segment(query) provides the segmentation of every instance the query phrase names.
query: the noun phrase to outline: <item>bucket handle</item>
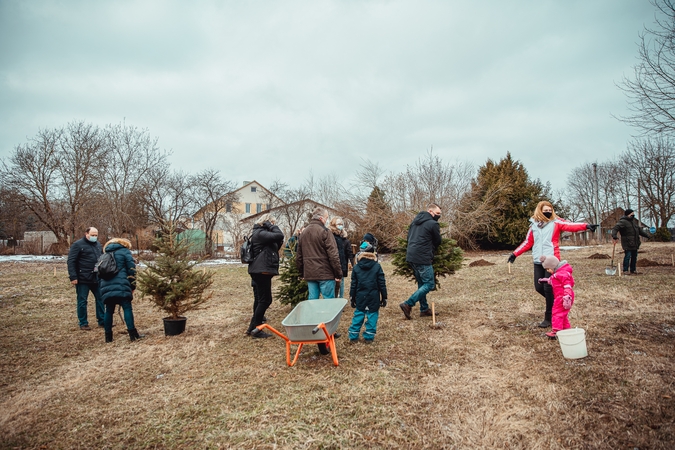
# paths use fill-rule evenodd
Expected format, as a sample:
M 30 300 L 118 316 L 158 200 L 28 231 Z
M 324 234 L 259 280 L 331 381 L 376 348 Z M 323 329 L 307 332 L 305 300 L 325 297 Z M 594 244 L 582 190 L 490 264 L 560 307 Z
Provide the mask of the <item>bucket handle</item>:
M 574 346 L 579 344 L 585 341 L 585 337 L 584 337 L 579 341 L 578 342 L 571 344 L 562 342 L 559 338 L 558 340 L 561 345 L 571 346 Z

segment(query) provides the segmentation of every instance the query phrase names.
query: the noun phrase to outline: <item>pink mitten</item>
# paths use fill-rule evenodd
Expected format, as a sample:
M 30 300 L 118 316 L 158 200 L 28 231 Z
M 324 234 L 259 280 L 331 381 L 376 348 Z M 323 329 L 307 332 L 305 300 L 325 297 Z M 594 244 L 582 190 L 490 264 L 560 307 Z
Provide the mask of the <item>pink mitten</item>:
M 541 284 L 546 284 L 544 283 L 550 284 L 550 279 L 548 278 L 541 278 L 537 281 Z
M 566 295 L 564 296 L 563 297 L 563 308 L 567 310 L 571 309 L 572 304 L 572 300 L 571 296 L 567 295 Z

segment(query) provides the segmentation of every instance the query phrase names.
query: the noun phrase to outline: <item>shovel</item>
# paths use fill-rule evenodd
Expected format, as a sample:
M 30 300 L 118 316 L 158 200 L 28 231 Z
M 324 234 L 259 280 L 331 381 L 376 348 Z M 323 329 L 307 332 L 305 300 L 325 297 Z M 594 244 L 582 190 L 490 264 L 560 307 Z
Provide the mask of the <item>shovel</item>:
M 606 274 L 612 276 L 616 274 L 617 268 L 614 264 L 614 258 L 615 254 L 616 242 L 614 242 L 613 247 L 611 262 L 611 265 L 607 267 L 606 268 L 605 270 Z

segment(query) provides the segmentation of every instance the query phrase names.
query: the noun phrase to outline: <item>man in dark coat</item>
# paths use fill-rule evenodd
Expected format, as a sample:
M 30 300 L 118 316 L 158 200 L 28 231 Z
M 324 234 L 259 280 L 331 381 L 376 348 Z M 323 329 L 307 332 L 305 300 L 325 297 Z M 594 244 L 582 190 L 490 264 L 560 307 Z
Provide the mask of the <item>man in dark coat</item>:
M 89 292 L 93 293 L 95 300 L 95 305 L 96 317 L 99 327 L 104 327 L 104 308 L 99 289 L 98 280 L 94 272 L 94 268 L 102 252 L 102 247 L 98 240 L 98 230 L 92 226 L 86 229 L 84 237 L 74 242 L 70 248 L 67 263 L 69 276 L 71 283 L 76 288 L 77 302 L 77 313 L 79 324 L 81 330 L 90 331 L 91 329 L 88 323 L 87 308 L 87 303 Z
M 331 231 L 325 225 L 328 220 L 328 213 L 324 208 L 318 207 L 314 209 L 312 219 L 300 236 L 298 241 L 296 259 L 296 265 L 302 278 L 308 282 L 308 300 L 319 299 L 320 293 L 325 298 L 335 298 L 335 284 L 342 280 L 342 270 L 336 242 Z
M 418 301 L 420 305 L 420 317 L 433 315 L 426 300 L 426 295 L 435 288 L 433 262 L 435 252 L 442 240 L 438 221 L 441 216 L 441 210 L 438 205 L 430 203 L 426 211 L 419 212 L 409 227 L 407 245 L 406 260 L 413 270 L 415 278 L 418 284 L 418 289 L 404 302 L 399 305 L 404 314 L 406 319 L 410 320 L 412 309 Z
M 272 303 L 272 278 L 279 274 L 279 250 L 283 244 L 284 238 L 283 232 L 275 224 L 276 220 L 269 214 L 264 214 L 255 222 L 251 236 L 251 241 L 253 253 L 255 260 L 248 266 L 248 272 L 251 277 L 254 296 L 253 314 L 246 334 L 256 338 L 266 338 L 272 335 L 260 330 L 256 327 L 262 325 L 265 320 L 266 311 Z
M 638 250 L 641 244 L 640 236 L 651 237 L 651 235 L 644 231 L 640 226 L 639 222 L 635 217 L 634 211 L 629 208 L 624 211 L 624 216 L 620 218 L 612 230 L 612 238 L 618 242 L 617 233 L 621 234 L 621 246 L 625 252 L 625 256 L 623 262 L 623 271 L 628 275 L 630 270 L 630 275 L 636 275 L 636 263 Z

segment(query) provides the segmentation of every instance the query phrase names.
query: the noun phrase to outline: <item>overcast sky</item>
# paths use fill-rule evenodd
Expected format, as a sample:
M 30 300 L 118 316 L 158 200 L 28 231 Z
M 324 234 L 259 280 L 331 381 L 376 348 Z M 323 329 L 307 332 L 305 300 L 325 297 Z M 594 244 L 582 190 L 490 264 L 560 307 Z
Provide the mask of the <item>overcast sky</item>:
M 647 0 L 409 1 L 81 1 L 0 0 L 0 158 L 4 158 L 42 128 L 59 127 L 78 119 L 102 126 L 123 121 L 158 136 L 160 148 L 172 151 L 171 166 L 191 172 L 217 167 L 225 178 L 238 182 L 255 179 L 265 185 L 277 178 L 298 186 L 311 170 L 316 177 L 335 173 L 346 182 L 365 157 L 392 172 L 402 171 L 430 149 L 447 161 L 470 161 L 477 168 L 489 158 L 497 160 L 509 153 L 524 164 L 531 177 L 551 182 L 555 189 L 562 189 L 571 169 L 585 162 L 606 160 L 624 151 L 634 130 L 611 116 L 626 114 L 626 97 L 616 86 L 637 61 L 638 32 L 654 22 L 654 8 Z

